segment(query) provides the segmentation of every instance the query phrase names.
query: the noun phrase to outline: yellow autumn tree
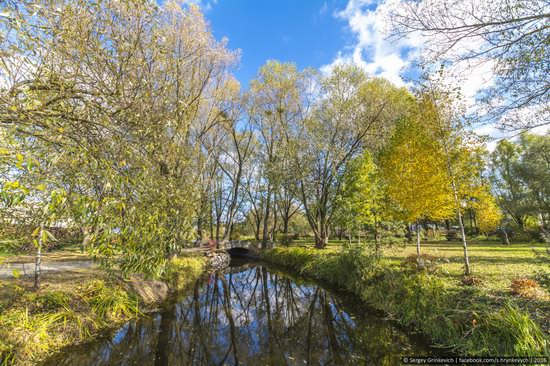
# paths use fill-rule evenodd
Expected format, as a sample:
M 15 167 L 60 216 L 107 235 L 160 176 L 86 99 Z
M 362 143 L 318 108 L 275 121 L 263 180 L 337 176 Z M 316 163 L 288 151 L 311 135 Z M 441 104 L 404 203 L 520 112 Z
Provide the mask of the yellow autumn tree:
M 399 122 L 389 143 L 381 153 L 380 166 L 389 199 L 393 202 L 394 209 L 393 216 L 410 224 L 417 223 L 416 237 L 417 255 L 420 256 L 420 233 L 418 229 L 420 219 L 442 220 L 453 216 L 453 204 L 452 193 L 449 187 L 441 149 L 439 145 L 432 139 L 422 123 L 422 114 L 418 108 L 410 117 Z
M 480 232 L 486 234 L 496 229 L 503 219 L 503 215 L 498 205 L 494 196 L 490 192 L 488 187 L 484 185 L 480 188 L 472 202 L 471 206 L 475 211 L 477 219 L 477 225 Z
M 446 176 L 445 180 L 449 186 L 453 200 L 453 207 L 460 230 L 460 234 L 463 247 L 464 259 L 464 275 L 472 274 L 469 258 L 467 240 L 464 225 L 463 215 L 469 199 L 475 197 L 475 193 L 483 183 L 480 179 L 483 162 L 482 156 L 483 146 L 482 141 L 470 128 L 470 123 L 466 115 L 464 104 L 460 102 L 461 98 L 459 92 L 455 89 L 446 88 L 444 83 L 428 79 L 427 84 L 423 86 L 417 97 L 419 108 L 422 112 L 423 123 L 429 133 L 431 140 L 439 146 Z

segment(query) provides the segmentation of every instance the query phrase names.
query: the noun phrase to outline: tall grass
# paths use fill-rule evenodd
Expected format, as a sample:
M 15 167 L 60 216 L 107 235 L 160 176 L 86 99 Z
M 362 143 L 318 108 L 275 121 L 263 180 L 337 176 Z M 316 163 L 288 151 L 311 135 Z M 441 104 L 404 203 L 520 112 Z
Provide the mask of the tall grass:
M 512 301 L 502 304 L 496 303 L 486 295 L 474 288 L 466 287 L 462 290 L 451 288 L 440 278 L 424 271 L 415 271 L 402 266 L 390 265 L 367 255 L 360 248 L 347 248 L 338 253 L 325 253 L 306 248 L 275 248 L 264 253 L 263 257 L 266 261 L 291 268 L 311 277 L 323 280 L 355 293 L 371 305 L 382 310 L 402 324 L 415 328 L 432 339 L 434 345 L 456 349 L 458 353 L 472 355 L 495 355 L 522 356 L 549 355 L 548 342 L 538 324 L 534 322 L 527 312 L 520 310 Z
M 104 332 L 140 315 L 145 302 L 138 294 L 132 291 L 130 286 L 120 280 L 93 279 L 80 283 L 68 283 L 66 289 L 53 291 L 45 289 L 35 292 L 26 292 L 14 284 L 6 285 L 11 289 L 3 289 L 2 293 L 12 297 L 10 305 L 8 301 L 0 301 L 0 365 L 28 365 L 35 364 L 65 346 L 83 342 L 90 340 L 98 334 Z M 176 260 L 168 266 L 166 280 L 177 282 L 181 285 L 193 282 L 202 273 L 205 262 L 202 258 L 185 258 Z
M 202 257 L 184 257 L 180 258 L 173 258 L 168 264 L 164 276 L 165 279 L 174 290 L 182 290 L 192 283 L 203 273 L 206 266 L 206 259 Z

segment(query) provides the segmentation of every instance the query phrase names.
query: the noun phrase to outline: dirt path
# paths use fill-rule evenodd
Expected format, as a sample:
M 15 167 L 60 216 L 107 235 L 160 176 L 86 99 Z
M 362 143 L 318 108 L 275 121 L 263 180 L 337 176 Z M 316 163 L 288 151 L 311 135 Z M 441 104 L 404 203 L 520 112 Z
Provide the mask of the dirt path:
M 95 263 L 90 260 L 53 261 L 48 261 L 46 260 L 42 262 L 41 268 L 42 272 L 69 271 L 91 268 Z M 5 263 L 0 266 L 0 278 L 14 278 L 14 271 L 18 272 L 21 276 L 34 274 L 34 262 L 22 262 L 20 263 Z

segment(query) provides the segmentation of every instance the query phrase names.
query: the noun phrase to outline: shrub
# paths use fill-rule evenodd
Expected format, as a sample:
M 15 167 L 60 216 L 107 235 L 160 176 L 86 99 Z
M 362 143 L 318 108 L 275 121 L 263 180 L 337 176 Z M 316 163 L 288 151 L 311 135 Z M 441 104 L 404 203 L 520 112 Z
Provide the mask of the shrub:
M 461 236 L 459 231 L 456 229 L 450 229 L 446 232 L 445 236 L 448 241 L 457 241 L 461 240 Z
M 285 246 L 289 246 L 290 245 L 297 239 L 297 235 L 295 234 L 281 234 L 279 237 L 279 241 L 281 245 Z

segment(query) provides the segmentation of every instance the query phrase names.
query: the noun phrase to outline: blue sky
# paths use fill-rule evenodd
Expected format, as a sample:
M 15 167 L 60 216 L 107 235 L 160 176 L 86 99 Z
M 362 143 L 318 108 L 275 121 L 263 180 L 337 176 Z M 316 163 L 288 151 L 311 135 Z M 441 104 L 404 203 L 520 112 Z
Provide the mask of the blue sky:
M 228 37 L 230 49 L 241 49 L 241 62 L 235 74 L 245 89 L 250 80 L 254 78 L 259 67 L 270 59 L 295 62 L 299 68 L 312 67 L 327 71 L 335 64 L 345 62 L 356 64 L 371 74 L 385 77 L 398 86 L 406 85 L 416 73 L 409 60 L 409 51 L 417 46 L 414 40 L 406 39 L 397 44 L 391 44 L 385 40 L 383 29 L 387 23 L 379 10 L 384 10 L 387 0 L 217 0 L 184 0 L 199 5 L 210 23 L 216 38 Z
M 319 68 L 332 62 L 338 52 L 350 42 L 353 35 L 348 31 L 345 20 L 334 16 L 335 12 L 346 8 L 347 0 L 316 1 L 308 0 L 259 1 L 255 0 L 220 0 L 215 3 L 203 1 L 202 8 L 211 25 L 216 38 L 228 37 L 230 49 L 241 49 L 241 61 L 235 75 L 244 87 L 255 77 L 258 68 L 270 59 L 295 62 L 299 68 L 312 67 Z

